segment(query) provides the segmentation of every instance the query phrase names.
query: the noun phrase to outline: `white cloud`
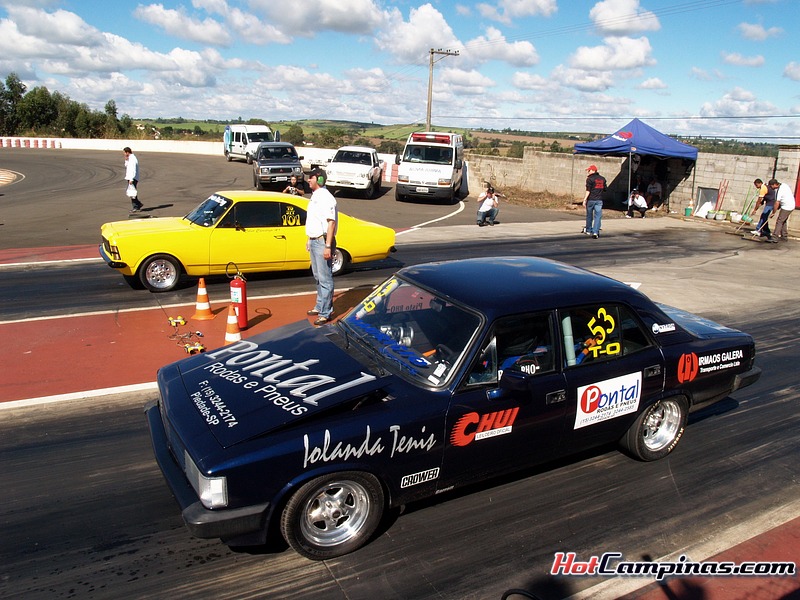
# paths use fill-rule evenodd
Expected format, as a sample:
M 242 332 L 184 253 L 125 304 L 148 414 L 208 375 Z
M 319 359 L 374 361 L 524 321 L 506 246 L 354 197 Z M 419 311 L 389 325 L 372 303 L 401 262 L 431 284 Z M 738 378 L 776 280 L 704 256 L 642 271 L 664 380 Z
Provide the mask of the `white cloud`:
M 658 31 L 661 27 L 660 23 L 655 14 L 650 11 L 641 8 L 639 0 L 603 0 L 595 5 L 591 10 L 589 16 L 601 35 L 631 35 L 647 31 Z
M 516 67 L 532 66 L 538 64 L 539 57 L 534 45 L 527 41 L 507 42 L 505 37 L 497 28 L 489 27 L 486 31 L 486 36 L 481 36 L 466 43 L 464 47 L 464 53 L 465 57 L 474 59 L 481 63 L 491 60 L 503 61 Z
M 613 80 L 609 71 L 577 69 L 567 68 L 560 65 L 553 70 L 551 75 L 552 79 L 564 86 L 588 92 L 597 92 L 606 90 L 612 86 Z
M 159 28 L 169 35 L 179 38 L 206 44 L 224 46 L 229 46 L 232 42 L 230 32 L 219 22 L 211 18 L 201 20 L 188 16 L 183 8 L 176 9 L 166 9 L 162 4 L 153 4 L 149 5 L 139 5 L 133 12 L 134 17 Z
M 543 90 L 548 88 L 551 84 L 549 80 L 539 75 L 521 72 L 516 72 L 512 78 L 512 84 L 517 88 L 523 90 Z
M 353 34 L 371 34 L 386 23 L 388 16 L 374 0 L 301 0 L 250 0 L 249 4 L 252 10 L 260 12 L 268 17 L 268 22 L 273 23 L 280 31 L 308 33 L 311 37 L 316 32 L 327 30 Z
M 746 57 L 738 53 L 730 53 L 722 52 L 721 54 L 723 61 L 727 64 L 738 66 L 755 67 L 759 67 L 764 65 L 765 61 L 764 57 L 760 55 L 750 57 Z
M 773 37 L 777 37 L 783 34 L 784 30 L 779 27 L 772 27 L 766 30 L 763 25 L 759 24 L 740 23 L 737 27 L 740 32 L 745 39 L 753 41 L 763 41 Z
M 557 5 L 556 0 L 500 0 L 495 4 L 481 3 L 477 5 L 478 12 L 485 18 L 508 24 L 517 19 L 536 16 L 541 16 L 548 17 L 554 14 L 557 10 Z
M 788 63 L 783 72 L 784 76 L 795 81 L 800 81 L 800 63 L 792 61 L 793 62 Z
M 646 80 L 637 85 L 637 89 L 652 90 L 660 90 L 667 89 L 668 86 L 659 78 L 653 77 Z
M 485 94 L 495 86 L 495 83 L 488 77 L 475 70 L 464 70 L 456 68 L 444 68 L 436 75 L 437 90 L 460 95 L 478 95 Z
M 604 45 L 593 47 L 579 47 L 569 60 L 570 67 L 577 69 L 605 71 L 623 69 L 632 69 L 655 65 L 655 60 L 651 57 L 652 49 L 649 41 L 645 36 L 637 39 L 625 37 L 609 37 L 604 40 Z
M 706 102 L 702 104 L 700 111 L 701 116 L 753 116 L 775 114 L 776 108 L 772 103 L 768 102 L 759 101 L 754 93 L 741 87 L 737 87 L 727 93 L 721 98 L 714 102 Z
M 9 21 L 14 23 L 18 32 L 22 35 L 38 39 L 39 43 L 77 45 L 94 45 L 102 43 L 102 33 L 95 28 L 89 25 L 75 13 L 59 10 L 50 13 L 37 9 L 15 6 L 7 6 Z
M 415 9 L 411 9 L 408 22 L 404 21 L 400 11 L 395 9 L 390 15 L 390 22 L 384 30 L 378 33 L 375 42 L 378 48 L 394 56 L 397 62 L 402 63 L 420 64 L 427 60 L 430 48 L 441 48 L 460 51 L 464 46 L 459 42 L 452 29 L 439 11 L 429 4 L 425 4 Z

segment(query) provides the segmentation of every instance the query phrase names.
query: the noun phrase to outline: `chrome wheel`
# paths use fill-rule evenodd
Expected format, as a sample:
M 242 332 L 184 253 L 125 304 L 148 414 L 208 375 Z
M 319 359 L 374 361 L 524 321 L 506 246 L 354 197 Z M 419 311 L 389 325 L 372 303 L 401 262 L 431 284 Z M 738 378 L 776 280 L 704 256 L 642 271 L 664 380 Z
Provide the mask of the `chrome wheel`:
M 140 282 L 149 290 L 155 292 L 161 292 L 168 291 L 174 288 L 178 282 L 180 275 L 180 266 L 176 259 L 167 255 L 157 255 L 147 259 L 140 268 Z
M 368 494 L 364 487 L 353 481 L 333 481 L 316 492 L 306 504 L 300 526 L 301 532 L 307 540 L 322 547 L 336 546 L 350 539 L 359 532 L 367 520 L 371 508 Z
M 346 271 L 349 264 L 349 257 L 347 253 L 338 248 L 335 248 L 331 260 L 332 274 L 337 275 Z
M 670 400 L 662 400 L 650 408 L 643 423 L 642 432 L 642 437 L 645 448 L 653 452 L 658 452 L 672 444 L 676 437 L 683 428 L 683 412 L 677 402 Z

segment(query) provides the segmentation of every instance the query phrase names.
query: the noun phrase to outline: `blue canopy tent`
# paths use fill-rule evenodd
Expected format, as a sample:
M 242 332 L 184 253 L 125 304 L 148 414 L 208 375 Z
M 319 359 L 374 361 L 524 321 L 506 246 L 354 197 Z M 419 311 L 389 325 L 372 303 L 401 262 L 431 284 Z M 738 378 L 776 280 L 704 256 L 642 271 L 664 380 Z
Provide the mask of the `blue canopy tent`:
M 647 155 L 662 158 L 678 158 L 690 161 L 696 162 L 698 155 L 697 148 L 678 141 L 656 130 L 638 119 L 634 119 L 613 134 L 601 139 L 591 142 L 574 145 L 574 153 L 610 156 L 629 156 L 628 193 L 630 193 L 631 171 L 634 155 Z

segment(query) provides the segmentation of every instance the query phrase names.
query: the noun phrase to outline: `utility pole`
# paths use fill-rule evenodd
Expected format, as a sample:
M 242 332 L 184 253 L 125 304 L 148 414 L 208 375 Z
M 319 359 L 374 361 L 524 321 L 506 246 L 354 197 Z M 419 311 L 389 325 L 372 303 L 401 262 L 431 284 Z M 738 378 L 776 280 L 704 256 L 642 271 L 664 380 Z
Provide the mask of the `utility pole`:
M 429 71 L 428 94 L 427 102 L 426 131 L 431 131 L 431 111 L 432 99 L 433 77 L 433 70 L 434 62 L 441 60 L 447 56 L 458 56 L 460 52 L 438 49 L 439 50 L 430 49 L 429 54 Z M 434 61 L 434 54 L 442 55 L 443 56 L 436 61 Z

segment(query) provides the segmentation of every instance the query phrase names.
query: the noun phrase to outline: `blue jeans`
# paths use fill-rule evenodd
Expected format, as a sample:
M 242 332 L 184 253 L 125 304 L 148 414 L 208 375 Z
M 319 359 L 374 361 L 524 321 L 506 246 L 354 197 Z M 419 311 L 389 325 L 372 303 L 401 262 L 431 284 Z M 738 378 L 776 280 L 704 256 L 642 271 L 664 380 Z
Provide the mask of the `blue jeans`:
M 586 206 L 586 231 L 591 234 L 595 235 L 599 235 L 601 227 L 602 211 L 603 204 L 602 200 L 588 200 Z
M 768 220 L 772 213 L 773 207 L 765 207 L 761 215 L 756 228 L 760 235 L 766 237 L 771 237 L 771 232 L 768 224 Z
M 491 224 L 493 224 L 499 211 L 499 208 L 492 208 L 487 211 L 483 212 L 479 211 L 477 213 L 477 223 L 481 224 L 487 221 Z
M 309 240 L 309 248 L 312 273 L 316 281 L 317 296 L 314 308 L 321 317 L 330 318 L 333 312 L 333 298 L 334 286 L 332 270 L 332 262 L 330 259 L 326 260 L 323 255 L 325 250 L 325 237 Z

